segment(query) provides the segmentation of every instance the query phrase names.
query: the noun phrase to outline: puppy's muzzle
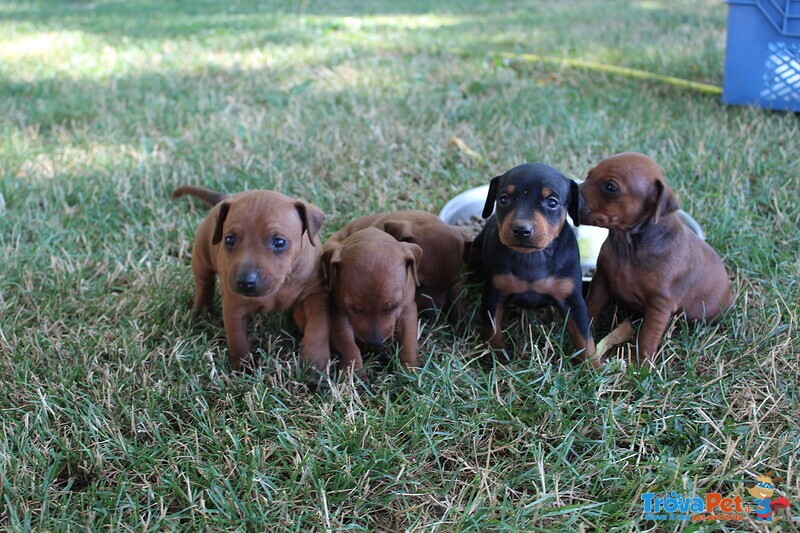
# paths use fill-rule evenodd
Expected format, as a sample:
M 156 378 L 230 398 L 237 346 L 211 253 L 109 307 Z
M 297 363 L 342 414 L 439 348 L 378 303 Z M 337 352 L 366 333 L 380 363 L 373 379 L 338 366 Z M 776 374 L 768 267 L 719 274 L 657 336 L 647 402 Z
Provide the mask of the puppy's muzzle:
M 594 212 L 591 208 L 584 205 L 581 209 L 580 215 L 581 219 L 581 222 L 591 225 L 604 225 L 607 221 L 606 217 L 600 213 Z
M 386 332 L 381 331 L 379 327 L 372 327 L 369 331 L 365 332 L 363 336 L 359 335 L 361 342 L 369 346 L 376 347 L 380 347 L 384 345 L 388 340 L 391 336 L 391 333 L 387 334 L 383 334 Z
M 373 333 L 362 341 L 366 344 L 375 347 L 379 347 L 385 344 L 386 338 L 378 334 Z
M 542 248 L 541 242 L 541 236 L 536 232 L 534 226 L 529 222 L 520 220 L 514 221 L 511 227 L 511 242 L 504 244 L 524 253 L 528 251 L 534 251 Z
M 512 228 L 512 233 L 516 238 L 521 240 L 530 238 L 533 232 L 533 228 L 530 224 L 524 223 L 516 223 Z
M 261 295 L 262 291 L 261 277 L 258 271 L 246 271 L 236 276 L 235 284 L 237 293 L 249 297 L 256 297 Z

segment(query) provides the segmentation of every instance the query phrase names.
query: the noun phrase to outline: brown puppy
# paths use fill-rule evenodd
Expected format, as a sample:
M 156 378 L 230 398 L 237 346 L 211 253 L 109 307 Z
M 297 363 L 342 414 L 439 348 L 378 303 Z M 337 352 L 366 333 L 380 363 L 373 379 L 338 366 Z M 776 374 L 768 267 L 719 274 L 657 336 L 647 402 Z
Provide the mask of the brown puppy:
M 325 219 L 324 214 L 315 206 L 276 192 L 261 190 L 242 192 L 228 196 L 201 187 L 185 186 L 174 190 L 173 197 L 192 195 L 202 199 L 214 207 L 201 223 L 196 234 L 192 256 L 192 267 L 196 284 L 195 308 L 202 312 L 208 311 L 212 303 L 216 273 L 220 278 L 223 318 L 229 351 L 229 362 L 232 370 L 239 369 L 241 360 L 250 354 L 251 346 L 247 337 L 247 321 L 250 314 L 257 312 L 265 313 L 293 309 L 293 315 L 303 333 L 301 344 L 301 358 L 316 369 L 324 371 L 330 363 L 328 297 L 320 262 L 321 248 L 317 235 Z
M 417 244 L 423 252 L 418 271 L 419 286 L 416 292 L 417 311 L 424 313 L 436 308 L 447 311 L 451 324 L 457 324 L 464 315 L 464 305 L 458 297 L 462 286 L 460 273 L 466 244 L 471 242 L 459 228 L 447 224 L 431 213 L 415 210 L 405 210 L 388 213 L 369 215 L 352 221 L 334 234 L 326 243 L 326 247 L 342 240 L 354 233 L 368 227 L 375 227 L 388 233 L 399 241 Z
M 732 305 L 733 299 L 726 270 L 719 255 L 684 224 L 677 216 L 678 201 L 666 183 L 657 164 L 645 155 L 637 153 L 621 153 L 605 159 L 589 171 L 587 178 L 580 188 L 583 199 L 581 221 L 586 224 L 609 228 L 609 236 L 601 248 L 587 303 L 590 319 L 594 322 L 613 298 L 635 311 L 645 315 L 638 339 L 640 359 L 650 366 L 672 315 L 683 314 L 690 321 L 716 320 Z
M 340 355 L 340 366 L 344 369 L 351 369 L 363 376 L 363 363 L 359 344 L 377 346 L 396 336 L 401 343 L 400 360 L 406 368 L 418 367 L 417 314 L 415 291 L 418 284 L 417 271 L 423 250 L 415 244 L 397 241 L 390 235 L 376 228 L 369 227 L 356 232 L 340 241 L 336 240 L 326 242 L 322 259 L 328 275 L 328 286 L 331 293 L 331 340 L 333 347 Z

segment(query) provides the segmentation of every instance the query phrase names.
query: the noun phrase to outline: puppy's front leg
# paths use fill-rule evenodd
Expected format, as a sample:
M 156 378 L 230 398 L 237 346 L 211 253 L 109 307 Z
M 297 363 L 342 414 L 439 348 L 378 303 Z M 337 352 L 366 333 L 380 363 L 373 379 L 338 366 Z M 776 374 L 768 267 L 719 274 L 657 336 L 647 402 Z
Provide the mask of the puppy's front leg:
M 327 293 L 319 293 L 310 296 L 304 300 L 300 306 L 302 313 L 295 313 L 295 318 L 303 334 L 301 342 L 301 357 L 304 363 L 310 365 L 317 371 L 325 372 L 330 362 L 330 342 L 329 297 Z M 298 315 L 303 316 L 298 321 Z
M 672 313 L 672 303 L 666 298 L 653 296 L 648 303 L 644 315 L 644 320 L 639 332 L 638 339 L 639 359 L 641 364 L 645 364 L 651 367 L 653 366 L 653 358 L 658 350 L 659 346 L 670 320 Z
M 203 314 L 208 313 L 212 306 L 215 283 L 215 273 L 211 270 L 201 265 L 193 264 L 192 267 L 195 283 L 195 292 L 194 309 L 198 312 Z
M 595 357 L 595 345 L 589 324 L 587 309 L 579 289 L 569 297 L 566 303 L 568 316 L 567 319 L 567 331 L 576 351 L 582 351 L 577 357 L 581 360 L 587 361 L 595 368 L 600 368 L 600 363 L 599 358 Z
M 351 324 L 343 312 L 331 308 L 330 338 L 334 350 L 339 353 L 339 365 L 341 370 L 345 372 L 354 371 L 360 378 L 365 379 L 366 375 L 363 370 L 363 362 L 361 352 L 356 343 Z
M 499 291 L 487 280 L 484 287 L 481 310 L 481 319 L 482 323 L 481 332 L 481 339 L 489 344 L 492 349 L 499 350 L 506 349 L 506 345 L 503 337 L 502 326 L 504 307 L 507 296 Z
M 592 325 L 596 327 L 598 319 L 603 310 L 609 305 L 611 300 L 604 270 L 598 267 L 592 279 L 586 303 L 589 319 Z
M 418 333 L 417 308 L 416 303 L 413 301 L 404 306 L 398 322 L 399 336 L 402 345 L 400 351 L 400 361 L 406 369 L 411 369 L 419 367 L 418 352 L 418 341 L 417 337 Z
M 225 332 L 227 338 L 229 363 L 232 371 L 239 370 L 241 359 L 249 359 L 251 348 L 247 335 L 248 317 L 249 313 L 240 306 L 231 305 L 226 298 L 223 298 L 223 320 Z

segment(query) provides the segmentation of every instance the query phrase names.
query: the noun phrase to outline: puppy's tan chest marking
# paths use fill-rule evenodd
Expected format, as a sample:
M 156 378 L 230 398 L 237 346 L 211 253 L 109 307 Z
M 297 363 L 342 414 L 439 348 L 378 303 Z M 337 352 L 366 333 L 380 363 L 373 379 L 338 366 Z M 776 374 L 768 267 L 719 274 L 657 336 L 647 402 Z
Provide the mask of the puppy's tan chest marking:
M 533 281 L 524 280 L 512 274 L 497 274 L 492 279 L 492 283 L 498 290 L 507 295 L 534 292 L 548 295 L 559 300 L 563 300 L 572 294 L 575 287 L 573 280 L 566 278 L 549 277 Z

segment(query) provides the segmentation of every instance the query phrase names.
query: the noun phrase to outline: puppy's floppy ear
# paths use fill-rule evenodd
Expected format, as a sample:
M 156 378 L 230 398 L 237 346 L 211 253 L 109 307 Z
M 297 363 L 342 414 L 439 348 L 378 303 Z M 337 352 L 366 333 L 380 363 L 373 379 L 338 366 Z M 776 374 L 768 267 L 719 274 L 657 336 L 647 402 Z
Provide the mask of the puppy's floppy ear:
M 398 241 L 403 242 L 414 243 L 414 238 L 410 221 L 400 220 L 390 220 L 383 223 L 383 230 Z
M 303 231 L 307 233 L 309 241 L 314 245 L 314 239 L 319 232 L 325 220 L 325 215 L 320 209 L 313 205 L 303 201 L 299 201 L 294 204 L 302 221 Z
M 582 198 L 580 194 L 579 185 L 574 180 L 570 180 L 570 192 L 567 207 L 568 213 L 572 220 L 575 227 L 580 226 L 580 213 L 583 202 Z
M 322 253 L 321 260 L 323 264 L 327 282 L 327 290 L 331 291 L 338 277 L 341 259 L 341 246 L 335 246 L 337 247 L 327 249 Z
M 230 208 L 230 202 L 223 202 L 220 206 L 217 215 L 215 227 L 214 232 L 212 238 L 211 244 L 214 245 L 218 244 L 222 240 L 223 226 L 225 221 L 228 215 Z
M 423 252 L 421 247 L 412 243 L 402 243 L 406 251 L 406 269 L 411 271 L 415 284 L 415 286 L 419 286 L 418 271 L 419 265 Z
M 490 181 L 489 188 L 485 204 L 483 209 L 482 216 L 485 219 L 489 217 L 494 209 L 494 204 L 496 199 L 497 191 L 499 186 L 499 182 L 502 176 L 496 176 Z
M 677 199 L 669 187 L 662 181 L 659 180 L 655 182 L 656 192 L 656 205 L 653 217 L 653 222 L 657 224 L 661 216 L 665 216 L 679 209 L 679 204 Z

